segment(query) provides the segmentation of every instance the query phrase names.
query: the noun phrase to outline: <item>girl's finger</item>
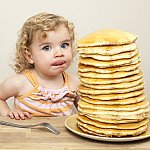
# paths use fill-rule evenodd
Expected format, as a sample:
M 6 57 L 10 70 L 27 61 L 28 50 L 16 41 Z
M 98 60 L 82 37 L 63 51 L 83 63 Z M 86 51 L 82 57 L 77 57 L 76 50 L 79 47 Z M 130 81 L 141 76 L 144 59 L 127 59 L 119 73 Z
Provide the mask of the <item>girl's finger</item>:
M 20 117 L 17 111 L 16 111 L 14 112 L 13 112 L 15 119 L 18 120 L 20 119 Z
M 26 117 L 30 119 L 31 118 L 31 114 L 27 112 L 23 112 Z
M 8 115 L 11 119 L 14 119 L 14 116 L 11 110 L 10 112 L 9 110 Z
M 23 112 L 21 111 L 17 111 L 19 118 L 23 120 L 25 119 L 25 116 Z

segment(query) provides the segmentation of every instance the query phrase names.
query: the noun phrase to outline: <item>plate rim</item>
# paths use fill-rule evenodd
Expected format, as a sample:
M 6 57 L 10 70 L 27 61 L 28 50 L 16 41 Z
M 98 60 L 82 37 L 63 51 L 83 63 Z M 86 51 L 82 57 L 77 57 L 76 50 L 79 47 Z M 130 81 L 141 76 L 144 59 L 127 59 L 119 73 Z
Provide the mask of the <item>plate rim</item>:
M 85 133 L 78 127 L 82 132 L 80 132 L 74 129 L 69 125 L 68 126 L 70 119 L 71 121 L 74 117 L 75 119 L 77 118 L 77 114 L 73 114 L 75 115 L 72 115 L 66 118 L 65 121 L 65 127 L 72 132 L 83 137 L 85 137 L 91 139 L 100 141 L 115 142 L 120 142 L 135 141 L 145 139 L 150 137 L 150 134 L 146 135 L 141 136 L 143 135 L 132 137 L 124 137 L 118 138 L 120 137 L 116 138 L 118 137 L 106 137 L 93 135 L 86 133 Z M 78 125 L 77 124 L 75 120 L 74 125 Z

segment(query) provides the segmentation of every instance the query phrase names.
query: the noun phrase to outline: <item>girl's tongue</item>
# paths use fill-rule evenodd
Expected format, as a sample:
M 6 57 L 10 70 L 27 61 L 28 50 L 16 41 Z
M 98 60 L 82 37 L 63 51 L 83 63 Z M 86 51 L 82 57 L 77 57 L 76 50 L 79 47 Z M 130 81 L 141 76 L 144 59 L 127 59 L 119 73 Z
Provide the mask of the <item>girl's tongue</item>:
M 56 66 L 62 65 L 66 62 L 63 61 L 57 61 L 55 62 L 51 65 Z

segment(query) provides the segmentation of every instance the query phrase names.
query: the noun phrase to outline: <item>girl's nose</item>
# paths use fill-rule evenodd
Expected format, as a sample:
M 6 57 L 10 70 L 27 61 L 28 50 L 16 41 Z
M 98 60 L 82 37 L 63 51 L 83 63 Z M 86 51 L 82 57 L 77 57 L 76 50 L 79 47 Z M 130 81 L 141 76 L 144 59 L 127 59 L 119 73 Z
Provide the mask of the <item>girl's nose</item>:
M 61 48 L 60 47 L 56 47 L 58 48 L 55 48 L 54 52 L 54 56 L 57 57 L 62 57 L 63 56 L 63 52 Z

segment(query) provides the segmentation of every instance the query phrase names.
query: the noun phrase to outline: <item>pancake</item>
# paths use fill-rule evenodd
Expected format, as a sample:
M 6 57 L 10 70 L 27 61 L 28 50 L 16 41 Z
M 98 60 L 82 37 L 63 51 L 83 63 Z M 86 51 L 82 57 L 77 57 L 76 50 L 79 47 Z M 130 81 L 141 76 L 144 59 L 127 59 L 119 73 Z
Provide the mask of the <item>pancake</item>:
M 104 73 L 111 73 L 118 72 L 118 71 L 122 72 L 126 71 L 125 72 L 129 71 L 134 70 L 137 68 L 140 68 L 140 61 L 136 61 L 138 62 L 135 64 L 126 65 L 117 67 L 113 67 L 101 68 L 93 66 L 81 64 L 79 62 L 78 66 L 78 70 L 81 72 L 89 72 Z
M 113 84 L 89 84 L 82 82 L 84 83 L 81 82 L 83 86 L 88 87 L 94 89 L 101 89 L 99 90 L 104 89 L 113 89 L 128 88 L 133 87 L 138 85 L 143 82 L 143 78 L 140 78 L 140 79 L 128 82 L 117 83 Z
M 150 118 L 148 117 L 146 117 L 142 118 L 142 117 L 134 119 L 122 119 L 114 118 L 116 119 L 110 118 L 106 117 L 108 116 L 104 117 L 105 116 L 100 117 L 93 115 L 85 115 L 84 113 L 84 115 L 80 112 L 77 113 L 80 115 L 81 115 L 85 116 L 90 119 L 94 121 L 99 121 L 105 123 L 111 123 L 115 124 L 126 123 L 132 123 L 141 121 L 146 118 Z
M 129 130 L 140 128 L 140 127 L 148 124 L 149 120 L 148 118 L 142 120 L 142 121 L 131 123 L 114 124 L 110 123 L 105 123 L 97 121 L 92 120 L 85 116 L 81 115 L 78 114 L 77 119 L 78 120 L 85 124 L 89 124 L 99 128 L 110 129 L 129 129 L 127 130 L 131 129 Z
M 98 94 L 96 95 L 92 94 L 88 94 L 82 93 L 82 95 L 79 91 L 79 95 L 81 95 L 92 99 L 103 100 L 107 100 L 105 101 L 112 100 L 116 100 L 128 98 L 134 97 L 142 94 L 143 92 L 144 94 L 144 89 L 141 89 L 139 90 L 126 93 L 122 93 L 108 94 Z
M 100 104 L 93 104 L 85 102 L 86 101 L 79 100 L 78 105 L 80 107 L 86 109 L 94 109 L 98 110 L 113 111 L 118 111 L 116 112 L 121 111 L 134 111 L 145 108 L 149 106 L 149 101 L 145 100 L 137 103 L 132 104 L 128 104 L 120 105 L 119 104 L 115 105 L 114 104 L 112 105 L 102 104 L 104 105 Z
M 98 54 L 80 54 L 81 57 L 86 58 L 92 58 L 97 60 L 112 61 L 112 60 L 125 59 L 131 58 L 137 54 L 138 54 L 138 50 L 136 49 L 137 50 L 129 51 L 125 52 L 114 55 L 110 55 L 106 56 Z
M 139 119 L 141 120 L 145 118 L 149 117 L 149 113 L 150 109 L 149 107 L 145 107 L 142 109 L 141 109 L 134 111 L 114 111 L 116 110 L 111 111 L 107 111 L 98 109 L 94 109 L 88 108 L 89 109 L 83 108 L 79 106 L 78 109 L 79 113 L 83 114 L 84 115 L 93 116 L 99 118 L 107 119 L 107 117 L 110 121 L 110 119 L 115 120 L 131 120 L 129 119 L 134 120 L 139 120 Z
M 94 32 L 89 34 L 81 39 L 77 42 L 78 47 L 84 47 L 95 46 L 112 45 L 118 45 L 129 44 L 135 42 L 137 38 L 137 35 L 127 32 L 125 32 L 120 30 L 110 29 L 104 29 L 102 30 L 98 30 Z
M 92 99 L 88 97 L 81 95 L 80 96 L 80 100 L 84 101 L 88 103 L 90 103 L 96 105 L 96 104 L 101 105 L 119 105 L 117 104 L 121 105 L 132 104 L 140 102 L 144 100 L 146 100 L 146 96 L 144 92 L 143 94 L 133 97 L 123 99 L 119 99 L 113 100 L 112 99 L 105 101 L 107 100 Z
M 103 61 L 90 58 L 86 58 L 80 57 L 79 61 L 80 61 L 81 64 L 93 66 L 101 68 L 114 67 L 125 65 L 128 65 L 133 63 L 133 62 L 138 60 L 139 62 L 140 60 L 140 53 L 137 54 L 131 58 L 129 59 L 123 59 L 108 61 Z
M 124 129 L 125 130 L 121 129 L 120 130 L 118 129 L 119 130 L 115 129 L 105 129 L 101 128 L 103 129 L 87 124 L 85 124 L 80 121 L 78 121 L 78 125 L 80 129 L 87 133 L 99 136 L 113 137 L 114 136 L 118 137 L 129 136 L 136 136 L 140 134 L 141 134 L 147 130 L 147 125 L 145 125 L 139 128 L 133 130 L 129 129 L 130 130 Z
M 140 68 L 135 68 L 137 69 L 128 72 L 124 71 L 120 71 L 119 73 L 119 71 L 117 72 L 104 74 L 102 73 L 88 72 L 78 72 L 78 75 L 82 77 L 91 78 L 95 78 L 99 79 L 100 78 L 104 79 L 108 79 L 122 78 L 137 74 L 139 74 L 141 72 Z M 117 80 L 119 79 L 115 79 Z
M 97 84 L 95 85 L 100 84 L 104 84 L 102 85 L 107 84 L 116 84 L 114 83 L 118 84 L 116 83 L 131 82 L 137 80 L 143 77 L 143 72 L 139 71 L 139 73 L 137 73 L 138 71 L 137 72 L 135 71 L 131 72 L 132 73 L 128 72 L 130 73 L 127 72 L 125 75 L 125 72 L 122 72 L 122 76 L 126 76 L 125 77 L 119 78 L 113 78 L 112 77 L 110 73 L 109 76 L 110 77 L 112 78 L 109 78 L 95 78 L 94 74 L 89 77 L 88 76 L 89 75 L 91 74 L 89 73 L 87 74 L 87 77 L 81 76 L 80 77 L 81 82 L 89 84 Z M 79 71 L 79 75 L 82 75 L 84 74 L 80 74 L 80 73 Z M 135 75 L 129 75 L 133 73 Z M 104 77 L 106 77 L 106 73 L 105 76 L 101 76 Z M 118 76 L 117 73 L 116 76 Z M 115 75 L 112 76 L 115 77 Z M 92 77 L 94 78 L 91 78 Z
M 77 52 L 78 50 L 80 55 L 85 54 L 98 54 L 103 55 L 110 56 L 124 52 L 136 50 L 134 49 L 137 49 L 137 47 L 135 43 L 133 43 L 126 45 L 112 46 L 108 45 L 108 46 L 92 47 L 81 48 L 77 48 Z
M 99 90 L 86 87 L 80 84 L 79 88 L 79 92 L 85 94 L 97 95 L 102 94 L 106 94 L 121 93 L 125 93 L 138 90 L 143 89 L 144 89 L 144 83 L 143 82 L 141 83 L 135 87 L 126 88 L 118 89 L 105 89 Z

